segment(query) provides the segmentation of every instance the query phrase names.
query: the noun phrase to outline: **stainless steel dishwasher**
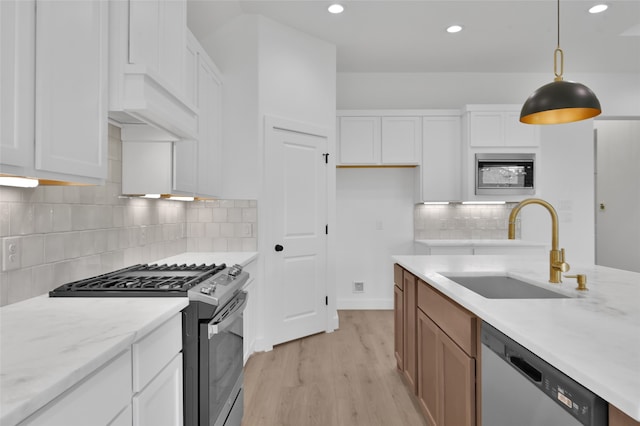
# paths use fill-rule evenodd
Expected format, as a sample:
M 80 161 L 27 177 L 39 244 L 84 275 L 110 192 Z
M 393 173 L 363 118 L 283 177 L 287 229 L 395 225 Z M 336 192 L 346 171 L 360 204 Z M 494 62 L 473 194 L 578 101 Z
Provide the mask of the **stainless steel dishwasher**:
M 482 350 L 482 426 L 570 426 L 574 425 L 599 426 L 608 425 L 607 402 L 499 331 L 483 321 L 481 334 Z

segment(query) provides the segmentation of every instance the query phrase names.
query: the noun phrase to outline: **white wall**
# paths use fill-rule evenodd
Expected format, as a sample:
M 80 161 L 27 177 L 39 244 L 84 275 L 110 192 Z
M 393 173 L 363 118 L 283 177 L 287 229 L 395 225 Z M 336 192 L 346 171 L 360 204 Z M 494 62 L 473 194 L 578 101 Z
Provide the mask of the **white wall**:
M 326 128 L 334 135 L 336 116 L 336 46 L 265 18 L 261 18 L 259 36 L 259 93 L 261 116 L 270 115 Z
M 272 200 L 264 192 L 264 135 L 265 117 L 275 117 L 324 129 L 329 137 L 331 159 L 335 150 L 336 49 L 333 45 L 259 15 L 242 15 L 227 24 L 210 37 L 199 41 L 223 73 L 223 176 L 224 198 L 258 198 L 258 222 L 263 222 L 258 231 L 258 250 L 265 255 L 259 257 L 257 269 L 265 284 L 257 289 L 258 317 L 262 319 L 257 334 L 256 349 L 270 350 L 270 304 L 272 278 L 268 275 L 272 269 L 268 268 L 274 243 L 269 222 L 275 218 L 267 217 Z M 335 191 L 329 190 L 329 228 L 335 227 Z M 328 288 L 329 308 L 336 324 L 334 280 L 330 279 Z M 334 234 L 329 233 L 329 278 L 335 276 L 332 254 Z M 335 188 L 335 167 L 328 170 L 328 188 Z
M 336 251 L 337 263 L 337 287 L 338 309 L 393 309 L 393 270 L 391 256 L 398 254 L 413 254 L 413 193 L 414 174 L 418 170 L 413 168 L 375 168 L 371 169 L 337 169 L 337 247 Z M 352 289 L 353 281 L 363 281 L 365 293 L 353 293 Z
M 522 104 L 535 89 L 553 80 L 552 72 L 543 74 L 535 73 L 528 74 L 514 73 L 339 73 L 337 81 L 337 109 L 457 109 L 467 104 Z M 640 74 L 572 74 L 568 72 L 564 79 L 581 82 L 591 88 L 599 98 L 603 109 L 603 116 L 640 116 Z
M 557 211 L 559 222 L 559 246 L 566 248 L 566 260 L 569 264 L 580 262 L 593 264 L 595 256 L 594 207 L 594 162 L 593 119 L 579 122 L 559 125 L 541 126 L 541 159 L 538 178 L 540 193 L 540 197 L 551 203 Z M 522 239 L 543 242 L 550 246 L 551 236 L 551 222 L 549 213 L 541 206 L 527 206 L 521 211 Z

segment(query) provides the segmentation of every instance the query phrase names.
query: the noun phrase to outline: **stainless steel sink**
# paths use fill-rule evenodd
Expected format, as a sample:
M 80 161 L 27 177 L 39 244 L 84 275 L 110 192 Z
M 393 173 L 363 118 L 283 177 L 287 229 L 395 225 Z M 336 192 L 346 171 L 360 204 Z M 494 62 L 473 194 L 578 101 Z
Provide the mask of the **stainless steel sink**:
M 541 299 L 564 298 L 570 297 L 508 276 L 493 275 L 489 276 L 465 276 L 443 275 L 447 278 L 485 298 L 494 299 Z

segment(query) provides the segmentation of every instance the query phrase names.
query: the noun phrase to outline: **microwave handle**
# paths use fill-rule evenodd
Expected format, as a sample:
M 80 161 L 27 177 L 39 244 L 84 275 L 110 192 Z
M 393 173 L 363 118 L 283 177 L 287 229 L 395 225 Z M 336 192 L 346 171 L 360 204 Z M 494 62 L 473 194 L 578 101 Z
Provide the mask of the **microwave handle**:
M 212 321 L 208 323 L 208 339 L 210 339 L 217 334 L 227 328 L 237 319 L 241 316 L 245 308 L 248 301 L 248 292 L 242 291 L 237 297 L 242 297 L 243 301 L 239 305 L 235 307 L 234 311 L 227 316 L 223 321 L 216 323 L 215 324 L 216 318 L 212 319 Z

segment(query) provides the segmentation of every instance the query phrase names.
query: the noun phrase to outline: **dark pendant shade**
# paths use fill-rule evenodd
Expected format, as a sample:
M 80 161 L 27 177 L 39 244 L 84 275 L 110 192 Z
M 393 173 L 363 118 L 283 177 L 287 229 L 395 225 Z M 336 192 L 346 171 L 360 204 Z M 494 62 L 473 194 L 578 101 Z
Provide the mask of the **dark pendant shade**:
M 569 81 L 557 80 L 541 87 L 531 94 L 521 109 L 520 121 L 527 124 L 558 124 L 578 121 L 594 117 L 601 113 L 600 103 L 596 96 L 589 88 L 582 84 Z

